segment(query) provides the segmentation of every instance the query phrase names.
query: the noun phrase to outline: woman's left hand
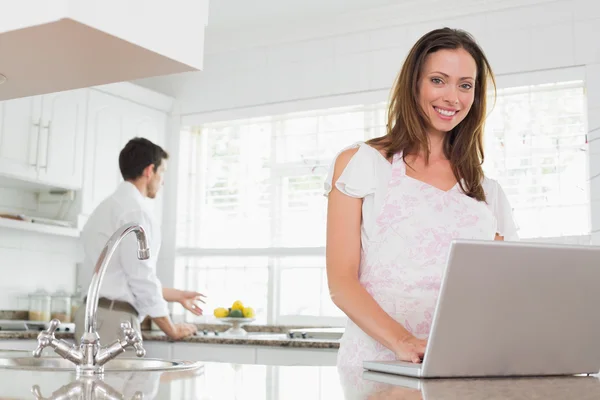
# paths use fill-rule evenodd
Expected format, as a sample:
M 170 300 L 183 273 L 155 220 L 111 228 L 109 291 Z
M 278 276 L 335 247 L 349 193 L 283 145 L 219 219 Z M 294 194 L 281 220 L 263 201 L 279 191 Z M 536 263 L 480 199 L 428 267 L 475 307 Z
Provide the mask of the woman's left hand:
M 198 302 L 206 303 L 202 299 L 202 297 L 207 297 L 202 294 L 198 292 L 186 291 L 181 291 L 178 301 L 183 307 L 194 314 L 199 316 L 202 315 L 203 311 Z

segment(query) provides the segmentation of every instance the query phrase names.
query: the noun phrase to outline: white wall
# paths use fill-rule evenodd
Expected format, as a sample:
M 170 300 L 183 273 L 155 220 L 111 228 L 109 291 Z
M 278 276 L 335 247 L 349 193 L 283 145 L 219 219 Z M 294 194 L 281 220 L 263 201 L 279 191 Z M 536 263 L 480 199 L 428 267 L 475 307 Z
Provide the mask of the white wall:
M 597 41 L 600 36 L 600 2 L 596 0 L 571 0 L 549 1 L 512 0 L 495 4 L 506 4 L 506 9 L 484 12 L 480 9 L 465 9 L 462 16 L 395 26 L 390 25 L 391 16 L 377 29 L 373 20 L 363 24 L 357 22 L 355 33 L 347 26 L 312 26 L 309 20 L 302 33 L 295 29 L 264 31 L 262 35 L 245 35 L 241 32 L 220 38 L 209 38 L 204 72 L 198 81 L 189 80 L 181 87 L 179 99 L 183 124 L 187 124 L 262 115 L 386 99 L 388 92 L 408 50 L 421 35 L 432 29 L 445 26 L 466 29 L 480 42 L 498 76 L 505 79 L 526 72 L 581 67 L 587 85 L 590 140 L 590 177 L 600 173 L 600 141 L 593 141 L 600 138 L 600 46 Z M 600 179 L 591 181 L 592 231 L 600 230 Z M 430 19 L 438 15 L 433 7 Z
M 4 228 L 0 228 L 0 281 L 0 310 L 16 310 L 21 305 L 17 303 L 19 295 L 26 295 L 40 289 L 44 289 L 50 293 L 60 289 L 70 292 L 75 289 L 75 273 L 79 255 L 76 238 L 61 237 Z
M 0 228 L 0 310 L 15 310 L 22 305 L 18 303 L 18 296 L 25 295 L 39 289 L 44 289 L 50 293 L 61 289 L 69 292 L 75 289 L 75 270 L 79 257 L 77 239 L 71 237 L 53 236 L 32 232 L 4 228 Z M 19 212 L 29 215 L 36 214 L 37 208 L 37 202 L 34 194 L 26 191 L 6 188 L 0 188 L 0 212 Z

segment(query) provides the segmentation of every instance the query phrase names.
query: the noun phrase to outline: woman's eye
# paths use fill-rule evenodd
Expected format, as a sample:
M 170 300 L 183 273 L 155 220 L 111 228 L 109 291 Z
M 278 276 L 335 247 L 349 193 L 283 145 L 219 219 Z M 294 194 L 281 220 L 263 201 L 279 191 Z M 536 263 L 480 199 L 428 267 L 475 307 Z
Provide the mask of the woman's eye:
M 444 82 L 439 78 L 433 78 L 432 77 L 431 82 L 435 84 L 440 84 Z
M 470 90 L 473 86 L 471 84 L 467 83 L 463 84 L 462 83 L 461 88 L 462 88 L 466 90 Z

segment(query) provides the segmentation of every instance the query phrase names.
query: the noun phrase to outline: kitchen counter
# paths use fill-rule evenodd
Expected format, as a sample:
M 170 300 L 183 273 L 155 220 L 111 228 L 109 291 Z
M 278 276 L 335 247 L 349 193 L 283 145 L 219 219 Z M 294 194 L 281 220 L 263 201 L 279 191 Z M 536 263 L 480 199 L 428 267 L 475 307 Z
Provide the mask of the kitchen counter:
M 241 337 L 221 335 L 217 336 L 211 335 L 205 336 L 201 332 L 196 335 L 177 342 L 188 343 L 221 344 L 255 346 L 266 346 L 296 348 L 327 349 L 339 349 L 339 340 L 288 338 L 285 333 L 251 332 L 246 336 Z M 27 339 L 32 340 L 37 338 L 38 332 L 32 331 L 0 331 L 0 340 L 5 339 L 17 340 L 22 339 Z M 163 333 L 156 331 L 142 331 L 142 336 L 145 341 L 174 342 Z M 56 332 L 55 336 L 60 339 L 74 339 L 73 333 Z
M 186 400 L 201 399 L 205 400 L 308 399 L 314 400 L 405 399 L 444 400 L 498 400 L 543 399 L 548 400 L 569 399 L 588 400 L 600 398 L 600 382 L 597 377 L 526 378 L 512 379 L 477 379 L 419 380 L 381 374 L 370 376 L 361 369 L 338 369 L 334 367 L 307 366 L 303 367 L 252 365 L 221 363 L 206 363 L 193 370 L 173 372 L 106 372 L 103 378 L 95 380 L 93 384 L 105 393 L 109 393 L 113 397 L 91 397 L 83 394 L 78 399 L 90 400 L 103 398 Z M 72 372 L 33 371 L 0 369 L 0 398 L 17 399 L 65 399 L 65 391 L 83 384 Z M 0 357 L 16 356 L 15 352 L 0 353 Z

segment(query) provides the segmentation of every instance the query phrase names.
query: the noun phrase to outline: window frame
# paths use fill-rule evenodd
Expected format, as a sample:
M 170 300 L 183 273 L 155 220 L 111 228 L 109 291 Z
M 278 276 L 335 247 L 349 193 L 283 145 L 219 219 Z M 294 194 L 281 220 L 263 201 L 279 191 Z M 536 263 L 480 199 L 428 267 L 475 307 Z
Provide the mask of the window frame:
M 364 103 L 365 111 L 370 108 L 370 112 L 365 112 L 365 119 L 372 123 L 364 124 L 369 128 L 379 123 L 376 105 L 382 103 L 389 94 L 387 90 L 378 90 L 359 94 L 328 97 L 277 104 L 265 107 L 229 110 L 182 116 L 182 127 L 202 125 L 215 122 L 232 123 L 239 119 L 258 118 L 269 119 L 274 126 L 271 133 L 273 138 L 277 133 L 278 122 L 286 114 L 296 110 L 322 112 L 329 108 L 334 109 L 346 106 L 359 106 Z M 276 267 L 273 262 L 268 262 L 268 280 L 267 324 L 298 326 L 343 326 L 348 318 L 293 315 L 279 315 L 279 309 L 281 297 L 279 290 L 281 286 L 281 267 Z M 255 255 L 269 256 L 270 260 L 279 256 L 325 256 L 325 246 L 303 247 L 231 248 L 175 247 L 175 257 L 193 257 L 222 256 L 239 257 Z M 586 92 L 585 69 L 580 67 L 502 75 L 496 78 L 497 89 L 514 88 L 514 87 L 579 80 L 583 82 L 584 96 Z M 285 171 L 296 171 L 300 163 L 290 163 L 271 170 L 274 174 L 271 179 L 293 176 L 285 173 Z M 201 140 L 202 154 L 206 156 L 206 137 Z M 376 135 L 371 131 L 365 129 L 365 140 Z M 532 238 L 531 241 L 552 241 L 552 238 Z M 585 106 L 585 128 L 587 132 L 587 106 Z M 264 115 L 273 115 L 273 117 L 264 117 Z M 324 161 L 323 166 L 330 166 Z M 487 104 L 492 107 L 493 102 Z M 334 160 L 327 160 L 330 164 Z M 271 203 L 278 204 L 278 200 Z

